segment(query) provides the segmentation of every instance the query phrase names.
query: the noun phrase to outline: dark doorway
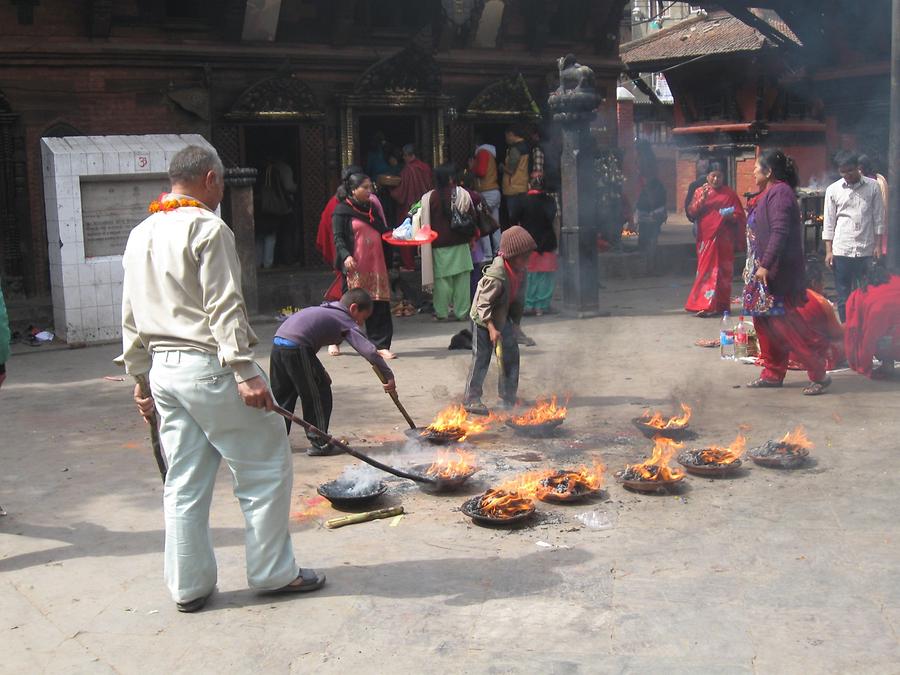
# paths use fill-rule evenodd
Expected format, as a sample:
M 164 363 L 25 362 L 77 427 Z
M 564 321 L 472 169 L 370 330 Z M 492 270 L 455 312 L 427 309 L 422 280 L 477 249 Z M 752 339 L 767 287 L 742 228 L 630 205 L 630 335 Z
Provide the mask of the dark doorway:
M 296 125 L 247 125 L 243 128 L 242 143 L 243 166 L 255 167 L 259 173 L 254 192 L 254 205 L 257 239 L 261 245 L 265 235 L 275 234 L 274 255 L 274 265 L 296 266 L 305 259 L 302 212 L 300 200 L 300 127 Z M 281 187 L 291 209 L 289 213 L 266 213 L 263 208 L 262 199 L 267 173 L 270 177 L 269 184 L 281 180 Z M 290 172 L 279 169 L 279 165 L 286 166 Z
M 419 153 L 419 158 L 427 161 L 422 144 L 420 116 L 413 114 L 390 114 L 372 115 L 364 114 L 359 116 L 359 148 L 358 157 L 365 170 L 373 180 L 384 171 L 385 165 L 378 158 L 379 148 L 383 149 L 384 161 L 386 163 L 392 154 L 401 162 L 400 151 L 403 145 L 411 143 L 415 145 Z

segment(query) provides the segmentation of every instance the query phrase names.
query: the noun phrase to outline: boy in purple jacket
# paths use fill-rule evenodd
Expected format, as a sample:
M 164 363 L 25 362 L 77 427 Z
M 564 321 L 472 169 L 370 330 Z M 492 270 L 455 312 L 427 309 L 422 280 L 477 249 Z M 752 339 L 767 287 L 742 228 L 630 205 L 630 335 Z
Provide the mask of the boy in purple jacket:
M 332 407 L 331 380 L 316 354 L 321 348 L 339 344 L 345 340 L 383 375 L 385 392 L 395 391 L 394 374 L 377 351 L 376 346 L 359 330 L 373 311 L 373 299 L 364 289 L 353 289 L 344 294 L 340 301 L 326 303 L 316 307 L 308 307 L 287 318 L 276 331 L 270 361 L 270 379 L 274 397 L 279 405 L 290 412 L 294 411 L 299 396 L 303 419 L 323 431 L 328 430 Z M 335 454 L 335 449 L 316 434 L 306 433 L 311 445 L 306 453 L 311 456 Z M 292 424 L 286 421 L 288 434 Z

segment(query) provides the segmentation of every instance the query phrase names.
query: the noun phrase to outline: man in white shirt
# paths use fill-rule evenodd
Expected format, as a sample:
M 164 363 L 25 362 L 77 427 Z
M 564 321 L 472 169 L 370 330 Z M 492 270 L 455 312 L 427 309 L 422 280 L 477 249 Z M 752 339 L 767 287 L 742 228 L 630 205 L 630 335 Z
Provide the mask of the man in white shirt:
M 884 206 L 881 191 L 877 182 L 861 174 L 857 154 L 841 151 L 834 159 L 842 178 L 829 186 L 826 191 L 823 236 L 826 248 L 826 264 L 833 268 L 840 316 L 842 321 L 846 320 L 846 301 L 852 291 L 859 286 L 873 257 L 877 259 L 881 253 L 881 241 L 885 227 Z
M 223 458 L 233 475 L 233 488 L 244 514 L 246 530 L 246 563 L 249 586 L 262 591 L 305 591 L 318 589 L 325 581 L 312 570 L 297 568 L 288 529 L 293 471 L 291 453 L 283 421 L 272 411 L 273 401 L 267 382 L 254 360 L 251 348 L 258 340 L 250 327 L 240 285 L 241 274 L 232 231 L 215 213 L 224 192 L 223 165 L 213 149 L 191 145 L 175 154 L 168 169 L 172 190 L 151 205 L 151 215 L 131 231 L 124 255 L 123 314 L 123 358 L 129 375 L 149 375 L 152 399 L 142 399 L 136 386 L 134 397 L 143 416 L 149 419 L 155 407 L 161 421 L 160 434 L 168 466 L 164 487 L 165 539 L 165 580 L 180 612 L 195 612 L 203 607 L 216 586 L 217 572 L 209 528 L 209 512 L 217 470 Z

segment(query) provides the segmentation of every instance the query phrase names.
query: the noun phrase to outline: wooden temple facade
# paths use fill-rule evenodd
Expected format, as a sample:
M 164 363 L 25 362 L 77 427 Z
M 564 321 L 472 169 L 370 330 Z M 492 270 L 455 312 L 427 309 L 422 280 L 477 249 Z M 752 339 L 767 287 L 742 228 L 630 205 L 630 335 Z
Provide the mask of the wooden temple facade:
M 617 37 L 625 0 L 264 0 L 9 0 L 0 6 L 0 272 L 7 296 L 46 297 L 49 284 L 40 141 L 45 136 L 201 133 L 215 145 L 228 167 L 258 166 L 270 155 L 289 163 L 299 187 L 294 262 L 308 267 L 323 264 L 313 246 L 320 211 L 335 188 L 341 165 L 365 163 L 375 137 L 382 136 L 397 146 L 414 142 L 422 159 L 433 165 L 449 160 L 462 164 L 473 150 L 476 136 L 502 147 L 504 127 L 514 121 L 544 122 L 547 94 L 558 85 L 556 58 L 570 52 L 595 70 L 609 144 L 615 144 L 615 83 L 620 70 Z

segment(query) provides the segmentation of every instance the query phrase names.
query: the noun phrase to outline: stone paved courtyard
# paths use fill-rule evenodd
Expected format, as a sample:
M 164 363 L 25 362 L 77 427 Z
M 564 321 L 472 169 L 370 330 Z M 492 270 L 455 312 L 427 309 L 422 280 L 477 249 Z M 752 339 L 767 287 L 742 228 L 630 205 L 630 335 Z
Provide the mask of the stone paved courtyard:
M 339 514 L 316 495 L 316 486 L 354 463 L 345 456 L 309 459 L 295 430 L 293 529 L 298 561 L 327 573 L 326 589 L 307 597 L 271 598 L 247 591 L 243 568 L 243 521 L 224 468 L 217 487 L 212 518 L 219 568 L 219 591 L 199 615 L 178 615 L 163 585 L 161 489 L 144 426 L 130 404 L 130 386 L 112 364 L 117 345 L 54 352 L 18 347 L 0 396 L 0 502 L 10 514 L 0 520 L 0 672 L 67 672 L 688 673 L 898 673 L 900 480 L 894 466 L 900 408 L 897 386 L 841 372 L 826 397 L 801 397 L 802 374 L 790 374 L 786 388 L 765 393 L 735 387 L 753 378 L 755 368 L 720 361 L 715 351 L 692 346 L 695 338 L 715 336 L 719 324 L 687 316 L 679 309 L 690 283 L 684 276 L 608 282 L 601 301 L 612 316 L 580 321 L 551 316 L 525 324 L 539 345 L 523 349 L 521 395 L 530 398 L 548 391 L 571 394 L 570 413 L 559 437 L 547 440 L 521 439 L 500 428 L 471 441 L 483 470 L 460 494 L 432 496 L 394 477 L 382 505 L 403 504 L 405 516 L 328 531 L 322 522 Z M 808 467 L 788 473 L 750 466 L 730 480 L 690 478 L 678 494 L 641 495 L 623 490 L 611 473 L 647 455 L 651 446 L 629 422 L 647 407 L 671 410 L 682 399 L 694 407 L 698 442 L 728 443 L 743 424 L 752 447 L 803 424 L 815 445 Z M 579 505 L 539 505 L 533 525 L 512 531 L 479 528 L 457 510 L 463 499 L 521 471 L 586 462 L 600 457 L 608 468 L 604 497 Z M 446 350 L 450 334 L 463 326 L 415 318 L 396 321 L 397 387 L 412 416 L 421 424 L 461 394 L 470 355 Z M 403 421 L 365 363 L 354 355 L 331 358 L 321 355 L 336 385 L 333 430 L 382 458 L 405 464 L 431 455 L 404 445 Z M 597 510 L 606 528 L 590 530 L 575 516 Z M 270 340 L 275 325 L 260 325 L 263 346 Z

